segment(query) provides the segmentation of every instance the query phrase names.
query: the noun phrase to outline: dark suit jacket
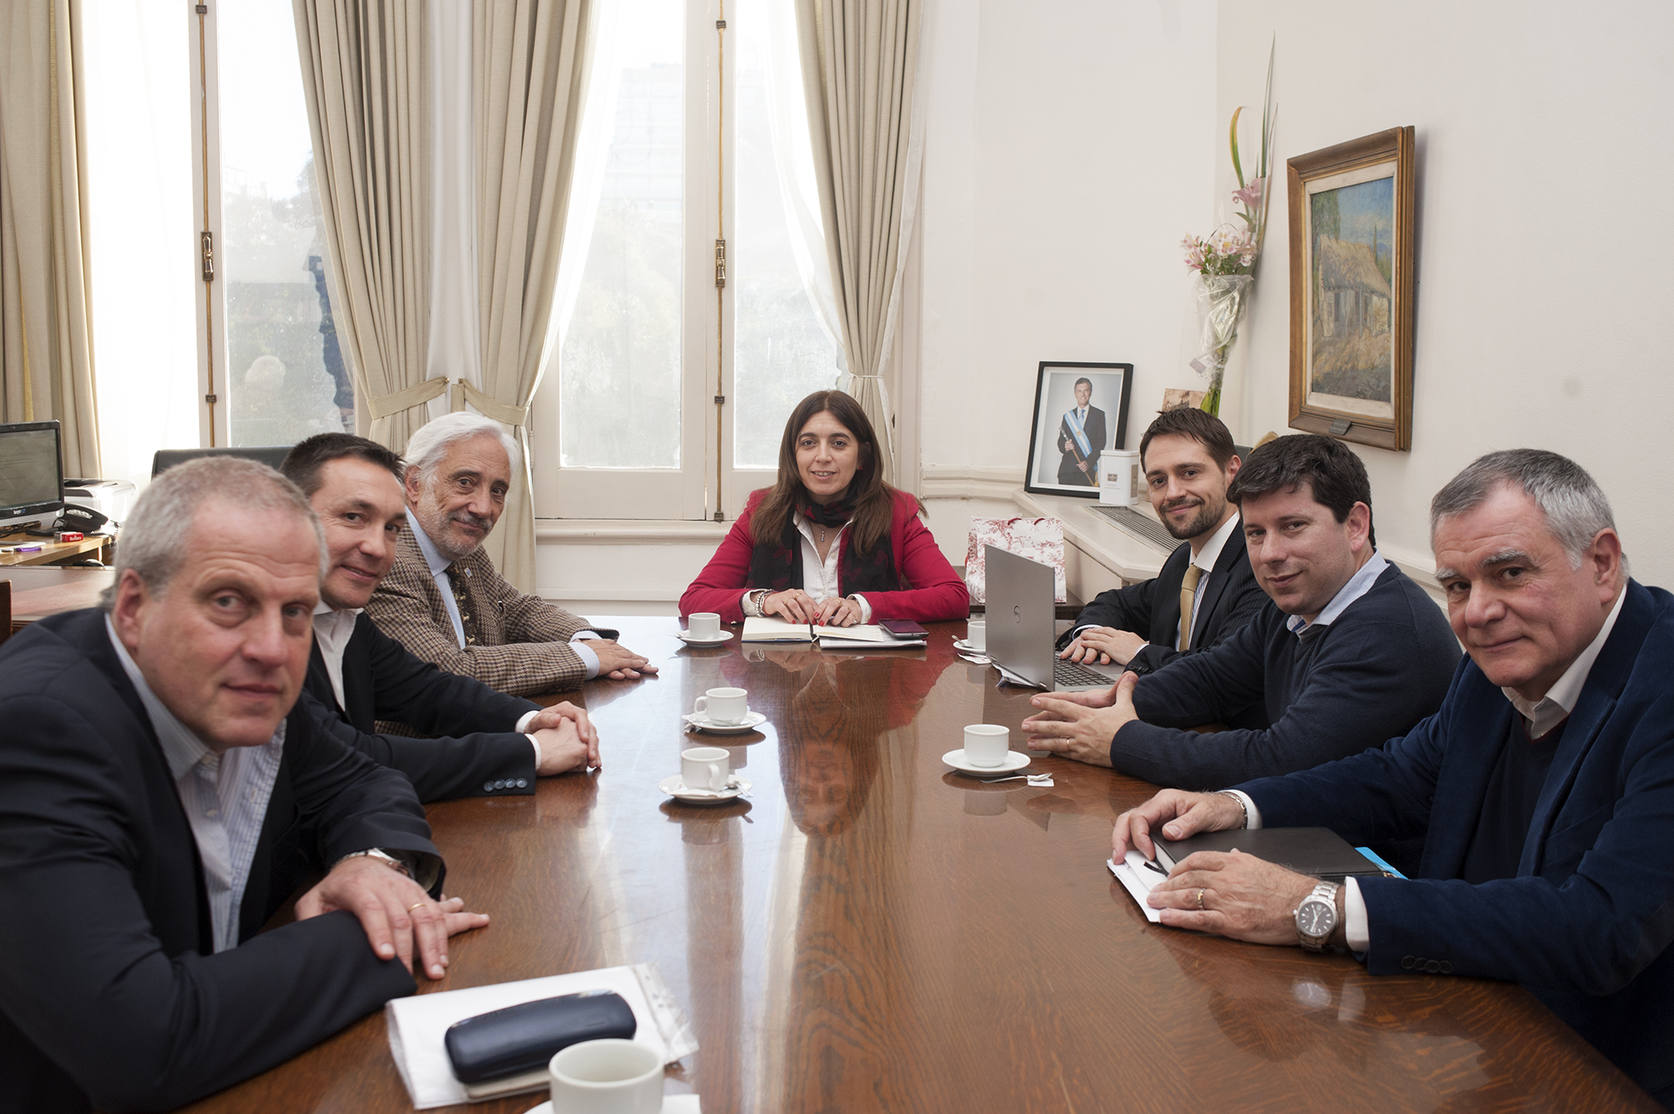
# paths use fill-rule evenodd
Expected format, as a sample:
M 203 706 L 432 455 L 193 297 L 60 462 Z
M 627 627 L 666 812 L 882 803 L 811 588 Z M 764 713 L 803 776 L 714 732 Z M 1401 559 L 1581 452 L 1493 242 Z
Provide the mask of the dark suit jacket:
M 344 650 L 343 683 L 346 709 L 339 708 L 318 644 L 311 652 L 305 693 L 325 716 L 324 723 L 344 741 L 408 776 L 422 801 L 477 795 L 535 792 L 535 752 L 527 737 L 513 730 L 518 719 L 538 705 L 502 694 L 471 678 L 445 672 L 417 658 L 384 634 L 362 613 Z M 377 720 L 400 721 L 434 739 L 373 733 Z
M 1088 469 L 1084 474 L 1077 466 L 1079 447 L 1071 448 L 1074 443 L 1067 433 L 1067 414 L 1061 415 L 1057 435 L 1057 446 L 1062 455 L 1058 470 L 1058 483 L 1092 486 L 1098 474 L 1098 463 L 1101 453 L 1109 447 L 1107 439 L 1105 413 L 1100 408 L 1089 405 L 1084 424 L 1084 431 L 1090 444 L 1091 452 L 1087 457 Z
M 1522 983 L 1664 1104 L 1674 1103 L 1674 1027 L 1667 1022 L 1674 984 L 1674 690 L 1667 673 L 1674 656 L 1674 595 L 1629 582 L 1623 608 L 1567 721 L 1541 790 L 1514 877 L 1473 886 L 1457 880 L 1472 842 L 1489 778 L 1516 713 L 1505 697 L 1468 658 L 1460 665 L 1441 708 L 1406 735 L 1350 759 L 1246 785 L 1266 825 L 1329 825 L 1354 843 L 1416 835 L 1424 838 L 1421 864 L 1412 880 L 1362 879 L 1370 936 L 1366 964 L 1375 973 L 1418 971 L 1506 979 Z
M 1128 669 L 1140 674 L 1153 672 L 1181 656 L 1176 646 L 1180 618 L 1179 593 L 1191 556 L 1189 543 L 1182 543 L 1168 556 L 1157 577 L 1144 582 L 1102 592 L 1081 611 L 1072 628 L 1059 641 L 1060 648 L 1073 639 L 1075 629 L 1087 626 L 1102 626 L 1146 636 L 1148 643 L 1128 664 Z M 1226 639 L 1258 614 L 1269 599 L 1253 575 L 1241 529 L 1235 528 L 1220 552 L 1198 602 L 1199 619 L 1194 623 L 1193 650 L 1208 648 Z
M 341 911 L 256 934 L 275 910 L 323 868 L 350 851 L 379 847 L 435 857 L 421 807 L 406 780 L 311 730 L 309 718 L 294 711 L 240 912 L 241 945 L 213 956 L 209 913 L 196 846 L 160 745 L 107 637 L 103 613 L 91 610 L 61 615 L 33 625 L 0 649 L 0 715 L 9 726 L 0 754 L 0 888 L 12 913 L 0 922 L 0 1065 L 0 1110 L 55 1111 L 172 1108 L 274 1066 L 415 985 L 398 961 L 378 961 L 353 915 Z

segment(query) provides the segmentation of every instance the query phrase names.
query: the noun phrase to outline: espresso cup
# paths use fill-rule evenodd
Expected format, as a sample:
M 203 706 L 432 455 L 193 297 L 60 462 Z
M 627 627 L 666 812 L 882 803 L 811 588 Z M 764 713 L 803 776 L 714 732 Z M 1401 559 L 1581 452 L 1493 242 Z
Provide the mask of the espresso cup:
M 743 723 L 748 715 L 747 690 L 740 688 L 721 687 L 709 689 L 704 695 L 695 698 L 693 713 L 698 719 L 721 725 L 735 725 Z
M 986 650 L 986 622 L 982 619 L 972 619 L 968 621 L 967 627 L 966 644 L 974 650 Z
M 1009 752 L 1009 729 L 1003 725 L 974 724 L 964 727 L 964 758 L 970 765 L 980 767 L 997 767 L 1003 764 Z
M 631 1040 L 611 1038 L 583 1041 L 558 1051 L 549 1062 L 549 1082 L 552 1114 L 658 1114 L 663 1104 L 664 1072 L 659 1053 L 648 1045 Z
M 689 789 L 718 791 L 726 787 L 730 772 L 730 756 L 728 751 L 722 748 L 705 746 L 689 748 L 683 751 L 681 757 L 681 775 L 684 786 Z
M 718 613 L 709 613 L 694 613 L 688 616 L 688 636 L 695 639 L 712 640 L 718 637 L 720 632 L 720 617 Z

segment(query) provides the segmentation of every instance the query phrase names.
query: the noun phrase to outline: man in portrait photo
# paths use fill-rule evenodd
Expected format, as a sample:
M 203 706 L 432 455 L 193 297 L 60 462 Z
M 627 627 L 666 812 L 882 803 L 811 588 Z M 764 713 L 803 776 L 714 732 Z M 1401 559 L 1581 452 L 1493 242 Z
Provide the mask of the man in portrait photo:
M 1075 405 L 1061 416 L 1057 432 L 1057 447 L 1061 455 L 1057 477 L 1059 484 L 1081 486 L 1097 486 L 1099 456 L 1107 443 L 1105 411 L 1091 405 L 1092 381 L 1083 375 L 1074 382 Z

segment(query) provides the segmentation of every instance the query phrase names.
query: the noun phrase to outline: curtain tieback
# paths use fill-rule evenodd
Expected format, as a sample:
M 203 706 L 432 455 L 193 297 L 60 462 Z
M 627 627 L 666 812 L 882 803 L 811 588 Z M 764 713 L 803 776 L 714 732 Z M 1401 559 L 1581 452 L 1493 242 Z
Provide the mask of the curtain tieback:
M 520 405 L 509 404 L 496 399 L 469 383 L 461 383 L 464 401 L 485 416 L 514 427 L 524 426 L 528 423 L 530 407 L 526 404 Z
M 443 377 L 432 377 L 410 387 L 380 395 L 368 395 L 362 400 L 372 420 L 385 419 L 408 409 L 419 406 L 443 394 L 447 389 L 449 381 Z

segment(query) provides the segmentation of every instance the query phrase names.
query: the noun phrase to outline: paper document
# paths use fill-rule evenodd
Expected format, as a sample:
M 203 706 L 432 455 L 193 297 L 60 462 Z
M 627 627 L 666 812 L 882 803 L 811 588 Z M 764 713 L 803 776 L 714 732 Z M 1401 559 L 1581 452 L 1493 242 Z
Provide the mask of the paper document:
M 1150 923 L 1160 923 L 1160 911 L 1147 904 L 1146 898 L 1150 890 L 1167 878 L 1166 874 L 1152 867 L 1141 853 L 1130 849 L 1126 854 L 1123 862 L 1119 864 L 1112 859 L 1107 861 L 1107 867 L 1133 898 Z
M 746 617 L 741 636 L 741 642 L 811 642 L 817 640 L 835 639 L 844 642 L 855 642 L 870 646 L 924 645 L 923 640 L 898 640 L 878 625 L 872 624 L 842 627 L 786 621 L 777 617 Z

